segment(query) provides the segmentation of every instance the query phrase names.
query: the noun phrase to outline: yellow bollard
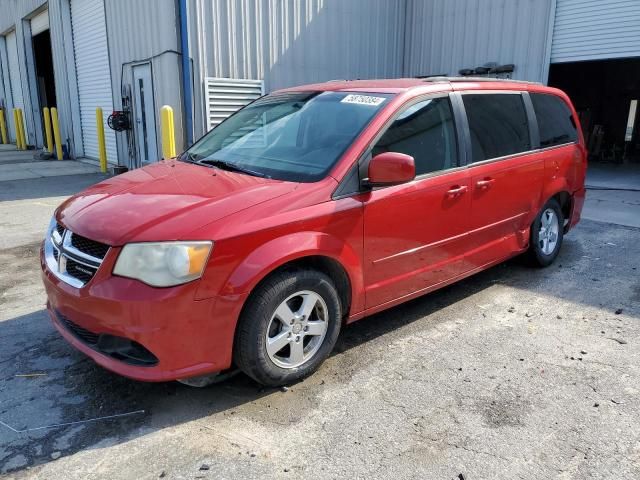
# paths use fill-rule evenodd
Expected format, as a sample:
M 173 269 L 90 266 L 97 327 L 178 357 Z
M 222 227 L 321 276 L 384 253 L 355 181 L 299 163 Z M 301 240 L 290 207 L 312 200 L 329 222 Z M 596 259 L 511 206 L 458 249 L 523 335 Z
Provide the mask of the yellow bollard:
M 14 133 L 16 141 L 16 148 L 20 149 L 19 148 L 19 145 L 17 125 L 17 109 L 13 108 L 15 109 L 12 109 L 13 118 L 14 128 Z
M 53 141 L 51 125 L 51 120 L 49 108 L 45 107 L 43 110 L 43 117 L 45 129 L 46 145 L 46 151 L 49 153 L 53 153 Z
M 96 123 L 98 138 L 98 144 L 100 164 L 101 172 L 106 174 L 107 170 L 107 162 L 106 151 L 105 138 L 103 117 L 103 113 L 102 108 L 98 107 L 96 109 Z
M 161 109 L 161 119 L 162 141 L 162 146 L 163 158 L 166 159 L 174 158 L 176 154 L 173 111 L 171 107 L 165 104 Z
M 58 161 L 63 159 L 63 155 L 61 137 L 58 116 L 57 110 L 54 106 L 50 110 L 53 129 L 54 138 L 57 157 Z
M 17 107 L 16 111 L 16 115 L 17 121 L 16 131 L 18 132 L 18 145 L 17 145 L 19 150 L 24 150 L 24 133 L 21 113 L 21 109 Z
M 14 121 L 15 119 L 16 141 L 16 146 L 18 150 L 24 150 L 23 143 L 23 138 L 24 132 L 22 128 L 21 115 L 21 109 L 17 108 L 15 110 L 15 116 Z
M 19 119 L 21 134 L 22 146 L 22 150 L 26 150 L 27 148 L 27 139 L 26 128 L 23 111 L 20 107 L 18 110 Z
M 19 131 L 18 124 L 17 113 L 17 109 L 14 108 L 12 111 L 13 115 L 14 129 L 16 141 L 16 149 L 20 149 Z
M 4 109 L 0 109 L 0 134 L 1 140 L 3 144 L 8 144 L 7 131 L 6 127 L 6 123 L 4 115 Z

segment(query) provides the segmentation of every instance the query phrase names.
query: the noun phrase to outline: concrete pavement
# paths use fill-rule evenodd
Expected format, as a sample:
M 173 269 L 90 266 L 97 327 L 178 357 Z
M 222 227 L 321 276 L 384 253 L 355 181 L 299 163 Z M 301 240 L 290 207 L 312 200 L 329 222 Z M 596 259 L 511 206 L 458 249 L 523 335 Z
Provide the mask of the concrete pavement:
M 640 190 L 640 164 L 609 164 L 591 163 L 588 168 L 586 183 L 588 187 L 597 188 L 606 188 L 628 190 Z
M 640 165 L 636 164 L 617 165 L 609 164 L 590 164 L 587 173 L 587 186 L 588 190 L 587 199 L 583 213 L 583 218 L 604 222 L 636 227 L 640 227 Z
M 0 145 L 0 182 L 18 180 L 32 179 L 56 176 L 88 174 L 99 172 L 99 168 L 92 164 L 69 160 L 39 160 L 33 157 L 39 153 L 35 150 L 19 151 L 12 145 Z
M 55 160 L 39 161 L 34 158 L 35 151 L 17 151 L 13 145 L 0 145 L 0 227 L 2 231 L 0 238 L 0 249 L 10 248 L 39 240 L 55 208 L 69 196 L 109 176 L 101 173 L 97 166 L 72 160 L 61 161 Z
M 640 191 L 630 191 L 592 188 L 588 190 L 586 203 L 583 212 L 583 218 L 603 222 L 629 226 L 640 228 Z

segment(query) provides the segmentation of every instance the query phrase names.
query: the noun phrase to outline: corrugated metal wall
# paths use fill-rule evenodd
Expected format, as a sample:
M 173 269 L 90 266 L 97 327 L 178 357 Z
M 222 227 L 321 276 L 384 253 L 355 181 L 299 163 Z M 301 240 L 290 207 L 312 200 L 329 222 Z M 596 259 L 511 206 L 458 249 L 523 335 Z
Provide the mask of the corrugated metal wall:
M 405 60 L 405 75 L 412 76 L 448 74 L 457 76 L 459 69 L 479 67 L 490 61 L 502 64 L 515 64 L 514 78 L 535 81 L 546 81 L 544 65 L 548 62 L 549 48 L 548 44 L 549 24 L 552 0 L 408 0 Z
M 8 65 L 8 59 L 6 45 L 6 37 L 1 35 L 0 36 L 0 106 L 5 108 L 9 115 L 13 107 L 11 99 L 12 95 L 9 72 L 5 65 Z M 6 119 L 7 123 L 8 134 L 11 142 L 15 141 L 15 136 L 11 119 Z
M 14 108 L 24 109 L 23 86 L 21 79 L 21 67 L 18 55 L 17 44 L 17 38 L 16 31 L 14 30 L 5 35 L 5 46 L 7 53 L 7 64 L 9 72 L 7 76 L 12 103 Z
M 601 59 L 606 58 L 618 58 L 640 56 L 640 0 L 557 0 L 556 14 L 553 35 L 551 59 L 553 63 Z
M 176 129 L 176 145 L 181 146 L 183 141 L 182 104 L 180 73 L 179 36 L 174 0 L 106 0 L 105 7 L 114 102 L 114 109 L 122 109 L 121 89 L 123 84 L 132 85 L 132 64 L 151 62 L 154 88 L 154 100 L 157 122 L 159 122 L 159 108 L 164 105 L 170 105 L 174 109 Z M 126 133 L 116 133 L 120 163 L 126 164 L 129 157 Z M 161 151 L 160 139 L 157 140 L 158 151 Z M 159 136 L 160 130 L 158 125 L 157 131 Z
M 7 30 L 11 29 L 18 19 L 21 19 L 48 2 L 45 0 L 0 0 L 0 33 L 4 34 Z
M 39 125 L 39 117 L 36 121 L 36 116 L 39 112 L 32 110 L 32 93 L 26 87 L 28 83 L 27 66 L 25 60 L 25 27 L 22 20 L 47 2 L 43 0 L 0 0 L 0 34 L 5 34 L 10 30 L 15 28 L 15 44 L 18 50 L 10 52 L 7 49 L 8 45 L 4 41 L 4 52 L 2 65 L 4 82 L 7 83 L 9 78 L 19 79 L 22 93 L 21 98 L 23 105 L 19 105 L 24 110 L 27 138 L 27 144 L 37 144 L 36 129 Z M 9 72 L 9 64 L 8 59 L 13 55 L 20 64 L 19 72 Z M 0 92 L 0 97 L 10 109 L 14 107 L 5 85 L 6 95 Z M 12 115 L 8 114 L 8 123 L 13 124 Z M 13 46 L 13 42 L 9 47 Z
M 194 60 L 195 136 L 202 135 L 205 124 L 205 77 L 239 78 L 264 80 L 266 92 L 293 85 L 323 81 L 338 78 L 353 78 L 396 77 L 402 75 L 402 60 L 405 0 L 224 0 L 194 0 L 189 3 L 191 56 Z
M 4 33 L 15 26 L 19 45 L 19 60 L 25 67 L 21 72 L 21 80 L 23 87 L 25 105 L 34 105 L 32 97 L 37 98 L 36 87 L 28 81 L 24 43 L 25 31 L 23 20 L 42 7 L 47 4 L 49 12 L 51 40 L 57 102 L 62 138 L 64 143 L 69 144 L 71 156 L 82 155 L 82 145 L 79 139 L 76 145 L 74 138 L 81 139 L 81 131 L 79 123 L 79 111 L 77 105 L 77 91 L 75 85 L 75 68 L 73 58 L 73 50 L 67 0 L 0 0 L 0 33 Z M 26 107 L 25 114 L 30 143 L 35 143 L 36 115 L 40 116 L 41 112 Z M 7 63 L 3 60 L 2 68 L 6 83 L 7 71 Z

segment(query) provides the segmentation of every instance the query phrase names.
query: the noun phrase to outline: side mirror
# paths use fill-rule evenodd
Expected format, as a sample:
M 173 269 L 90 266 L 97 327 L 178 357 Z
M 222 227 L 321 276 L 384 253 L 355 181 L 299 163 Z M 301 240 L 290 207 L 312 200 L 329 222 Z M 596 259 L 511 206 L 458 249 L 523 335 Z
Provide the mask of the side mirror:
M 400 184 L 412 181 L 415 177 L 415 162 L 412 156 L 396 152 L 384 152 L 373 157 L 369 163 L 367 183 L 370 186 L 387 186 Z

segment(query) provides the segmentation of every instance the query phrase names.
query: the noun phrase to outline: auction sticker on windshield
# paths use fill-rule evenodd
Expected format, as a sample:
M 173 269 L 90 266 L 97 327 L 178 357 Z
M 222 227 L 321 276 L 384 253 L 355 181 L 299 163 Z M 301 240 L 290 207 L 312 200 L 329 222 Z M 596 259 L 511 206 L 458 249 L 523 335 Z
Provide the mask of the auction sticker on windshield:
M 350 94 L 341 99 L 341 103 L 348 103 L 365 105 L 378 106 L 385 101 L 385 97 L 380 97 L 364 95 Z

